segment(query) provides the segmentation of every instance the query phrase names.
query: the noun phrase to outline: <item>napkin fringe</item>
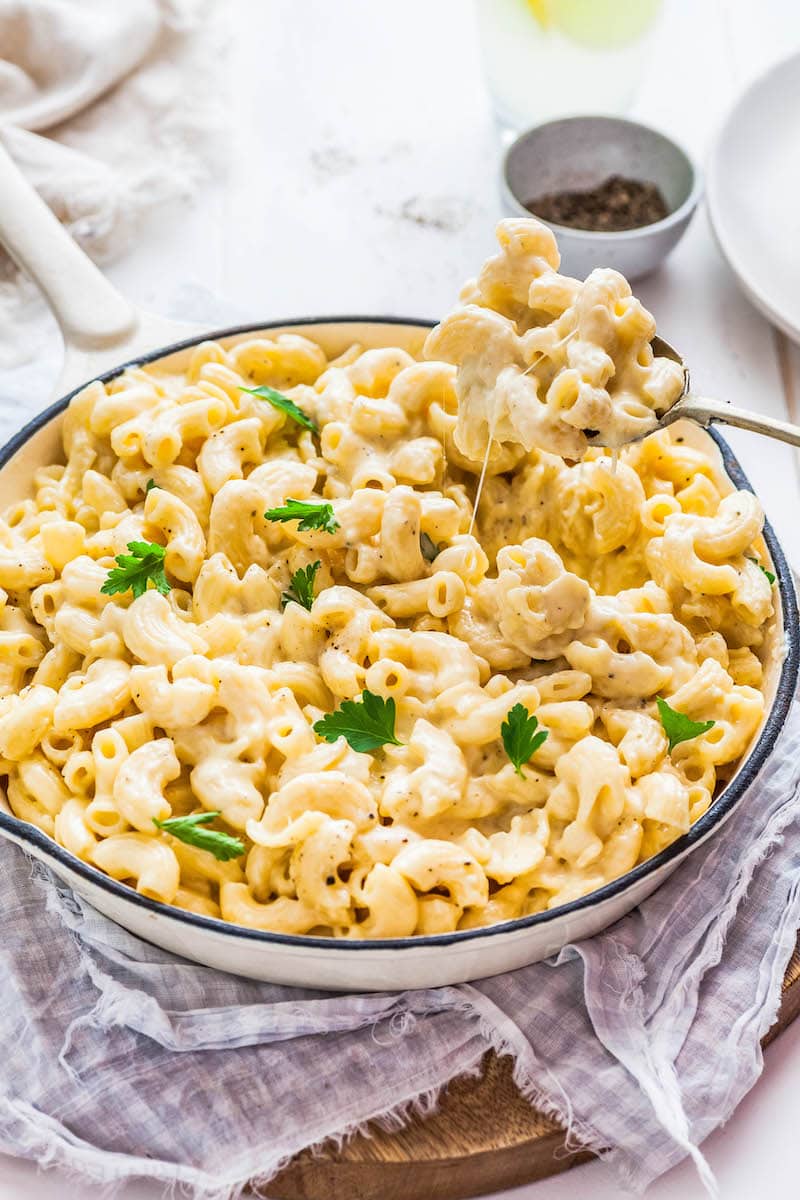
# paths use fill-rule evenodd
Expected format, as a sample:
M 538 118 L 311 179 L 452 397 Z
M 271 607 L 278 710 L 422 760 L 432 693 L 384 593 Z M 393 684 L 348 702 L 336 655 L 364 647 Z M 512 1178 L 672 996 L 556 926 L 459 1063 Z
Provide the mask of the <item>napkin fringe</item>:
M 151 1158 L 139 1159 L 140 1170 L 135 1156 L 101 1151 L 79 1139 L 72 1138 L 65 1127 L 24 1102 L 0 1099 L 0 1150 L 35 1162 L 40 1170 L 57 1170 L 64 1179 L 84 1187 L 89 1180 L 109 1200 L 136 1178 L 156 1180 L 164 1189 L 164 1196 L 176 1199 L 190 1195 L 196 1200 L 235 1200 L 264 1188 L 302 1151 L 318 1157 L 342 1147 L 359 1134 L 370 1138 L 377 1131 L 398 1132 L 416 1118 L 425 1119 L 437 1110 L 442 1092 L 456 1078 L 479 1077 L 485 1051 L 483 1047 L 471 1069 L 460 1071 L 453 1078 L 436 1083 L 368 1117 L 352 1121 L 339 1131 L 322 1135 L 309 1145 L 304 1142 L 276 1159 L 260 1174 L 254 1176 L 251 1170 L 224 1181 L 210 1181 L 205 1171 Z
M 438 1111 L 442 1094 L 455 1080 L 480 1077 L 486 1048 L 482 1048 L 472 1068 L 458 1071 L 455 1075 L 391 1105 L 369 1117 L 353 1121 L 337 1132 L 324 1135 L 313 1143 L 302 1147 L 302 1151 L 320 1157 L 332 1151 L 339 1151 L 357 1136 L 372 1137 L 376 1131 L 395 1133 L 405 1128 L 415 1119 L 425 1120 Z M 299 1151 L 293 1151 L 263 1175 L 249 1181 L 250 1188 L 266 1187 L 292 1160 Z M 219 1200 L 238 1200 L 238 1194 L 233 1194 Z M 214 1195 L 207 1200 L 218 1200 Z
M 202 1173 L 191 1167 L 123 1154 L 101 1151 L 80 1139 L 72 1137 L 64 1126 L 23 1101 L 0 1097 L 0 1151 L 35 1162 L 40 1170 L 56 1169 L 64 1179 L 84 1187 L 88 1181 L 102 1190 L 101 1194 L 109 1200 L 135 1178 L 151 1178 L 164 1185 L 166 1195 L 177 1196 L 191 1194 L 203 1200 L 237 1200 L 243 1194 L 246 1184 L 238 1183 L 232 1188 L 226 1185 L 207 1188 Z
M 564 1149 L 553 1156 L 559 1158 L 589 1150 L 599 1158 L 605 1158 L 610 1152 L 600 1135 L 592 1126 L 576 1117 L 570 1099 L 552 1070 L 544 1069 L 537 1061 L 533 1047 L 519 1027 L 483 993 L 469 985 L 461 985 L 461 991 L 467 994 L 465 1010 L 473 1015 L 477 1021 L 480 1034 L 497 1057 L 512 1057 L 512 1080 L 527 1102 L 538 1111 L 559 1124 L 565 1131 Z M 552 1082 L 553 1091 L 548 1090 L 541 1082 L 546 1077 Z
M 511 1056 L 513 1061 L 512 1078 L 524 1099 L 539 1111 L 559 1124 L 564 1130 L 564 1147 L 553 1155 L 559 1160 L 588 1150 L 614 1170 L 626 1189 L 636 1193 L 642 1190 L 641 1180 L 628 1168 L 624 1157 L 617 1147 L 609 1146 L 592 1126 L 576 1117 L 569 1096 L 552 1070 L 544 1069 L 537 1060 L 532 1046 L 518 1026 L 484 994 L 468 985 L 462 985 L 462 992 L 468 993 L 482 1036 L 498 1056 Z M 654 1073 L 659 1079 L 660 1091 L 640 1084 L 676 1143 L 693 1159 L 701 1181 L 709 1196 L 716 1200 L 718 1193 L 716 1181 L 701 1151 L 692 1143 L 680 1100 L 678 1082 L 671 1064 L 663 1064 L 666 1070 L 661 1072 L 654 1063 Z M 637 970 L 634 965 L 628 976 L 625 994 L 633 1004 L 640 1000 L 643 969 Z M 554 1091 L 549 1091 L 543 1084 L 543 1079 L 551 1080 Z

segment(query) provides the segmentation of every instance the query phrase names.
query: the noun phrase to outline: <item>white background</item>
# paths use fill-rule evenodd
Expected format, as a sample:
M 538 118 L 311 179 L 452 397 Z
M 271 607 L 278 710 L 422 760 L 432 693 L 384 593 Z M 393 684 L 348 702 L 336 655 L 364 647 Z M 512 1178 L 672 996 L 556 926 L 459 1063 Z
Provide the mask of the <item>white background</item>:
M 491 249 L 493 224 L 501 214 L 496 183 L 498 146 L 482 79 L 471 5 L 465 0 L 230 0 L 224 7 L 232 45 L 226 79 L 231 92 L 219 176 L 190 207 L 148 230 L 135 252 L 108 273 L 138 304 L 162 312 L 185 284 L 223 298 L 223 312 L 254 319 L 342 313 L 373 313 L 436 317 L 453 302 L 459 286 Z M 634 113 L 677 137 L 701 162 L 727 105 L 750 78 L 800 44 L 800 7 L 795 0 L 668 0 L 652 63 Z M 636 289 L 658 318 L 660 330 L 689 359 L 695 389 L 779 416 L 791 413 L 800 357 L 781 348 L 774 332 L 743 299 L 715 248 L 702 211 L 670 261 Z M 800 1064 L 800 1022 L 767 1050 L 765 1074 L 726 1127 L 704 1146 L 726 1200 L 796 1197 L 800 1147 L 795 1131 Z M 788 448 L 736 431 L 730 437 L 793 562 L 800 563 L 796 457 Z M 506 1195 L 522 1200 L 609 1200 L 622 1194 L 604 1166 L 592 1164 Z M 0 1156 L 0 1198 L 24 1196 L 30 1200 L 94 1200 L 94 1190 Z M 683 1165 L 650 1188 L 647 1200 L 699 1200 L 703 1193 L 692 1169 Z M 124 1191 L 125 1200 L 153 1200 L 159 1190 L 136 1184 Z

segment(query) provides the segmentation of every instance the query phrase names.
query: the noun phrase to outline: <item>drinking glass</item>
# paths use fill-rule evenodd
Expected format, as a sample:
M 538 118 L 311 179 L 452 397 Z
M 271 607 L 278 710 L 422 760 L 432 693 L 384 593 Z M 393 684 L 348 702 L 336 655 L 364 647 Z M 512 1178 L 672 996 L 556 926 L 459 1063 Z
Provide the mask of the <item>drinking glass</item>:
M 478 25 L 488 86 L 500 129 L 510 137 L 531 126 L 553 118 L 581 114 L 622 115 L 629 107 L 646 68 L 648 47 L 662 0 L 476 0 Z

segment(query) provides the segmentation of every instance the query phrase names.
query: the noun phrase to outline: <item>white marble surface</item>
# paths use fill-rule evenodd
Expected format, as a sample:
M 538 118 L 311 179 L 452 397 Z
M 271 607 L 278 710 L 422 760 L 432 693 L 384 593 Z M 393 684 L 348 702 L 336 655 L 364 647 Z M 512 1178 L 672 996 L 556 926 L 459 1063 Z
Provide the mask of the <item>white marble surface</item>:
M 110 275 L 137 303 L 161 310 L 187 285 L 223 298 L 225 310 L 260 319 L 336 313 L 382 313 L 436 316 L 451 303 L 462 280 L 492 247 L 492 227 L 500 212 L 497 188 L 497 144 L 483 84 L 470 3 L 465 0 L 337 0 L 228 0 L 233 59 L 226 74 L 230 90 L 226 169 L 189 210 L 166 217 Z M 800 44 L 800 7 L 792 0 L 666 0 L 665 20 L 635 114 L 677 136 L 701 160 L 729 100 L 754 73 Z M 666 337 L 685 352 L 697 389 L 776 415 L 784 415 L 800 361 L 795 351 L 780 350 L 773 331 L 742 297 L 719 256 L 702 212 L 665 268 L 638 286 Z M 728 1125 L 705 1143 L 725 1200 L 795 1196 L 800 1144 L 794 1133 L 796 1081 L 800 1079 L 800 1024 L 767 1051 L 765 1074 Z M 787 448 L 749 434 L 733 433 L 732 440 L 791 558 L 800 564 L 800 528 L 795 454 Z M 93 1190 L 0 1156 L 0 1200 L 93 1200 Z M 523 1200 L 609 1200 L 621 1191 L 602 1166 L 593 1164 L 507 1195 Z M 702 1191 L 691 1169 L 683 1165 L 649 1189 L 648 1200 L 701 1200 Z M 159 1192 L 145 1185 L 131 1185 L 124 1200 L 152 1200 Z

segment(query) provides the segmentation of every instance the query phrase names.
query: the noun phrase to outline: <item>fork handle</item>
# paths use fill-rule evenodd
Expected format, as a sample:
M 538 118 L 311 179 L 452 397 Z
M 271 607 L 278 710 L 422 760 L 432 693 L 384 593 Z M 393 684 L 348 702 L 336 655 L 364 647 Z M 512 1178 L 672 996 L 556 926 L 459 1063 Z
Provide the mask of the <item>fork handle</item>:
M 768 436 L 795 446 L 800 446 L 800 426 L 734 407 L 720 401 L 689 394 L 671 410 L 674 414 L 673 421 L 685 417 L 693 420 L 705 427 L 714 422 L 719 422 Z M 664 423 L 671 423 L 669 412 L 664 419 Z

